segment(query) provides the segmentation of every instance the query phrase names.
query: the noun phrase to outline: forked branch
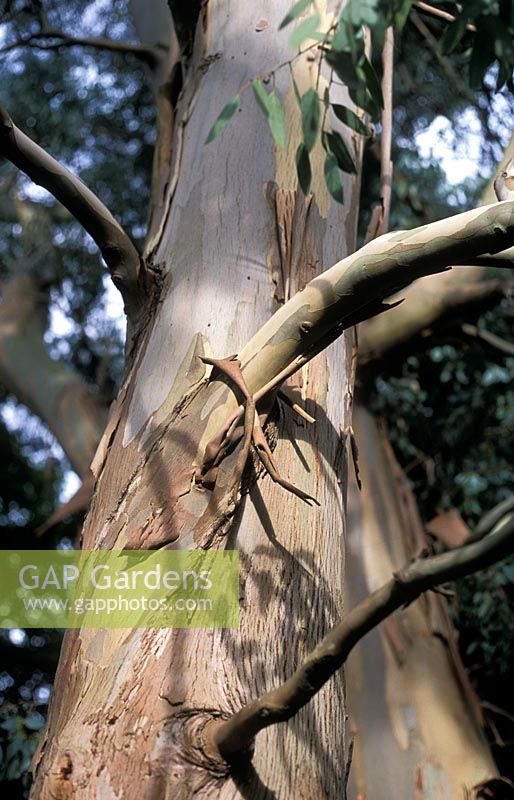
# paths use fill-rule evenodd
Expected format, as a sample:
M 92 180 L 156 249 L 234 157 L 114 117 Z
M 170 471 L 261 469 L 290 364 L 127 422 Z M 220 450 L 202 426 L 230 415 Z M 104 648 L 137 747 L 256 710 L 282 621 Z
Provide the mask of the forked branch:
M 484 260 L 502 268 L 513 267 L 514 217 L 514 201 L 504 201 L 470 211 L 408 231 L 397 231 L 376 238 L 311 281 L 271 317 L 246 345 L 238 356 L 244 381 L 256 403 L 273 390 L 279 388 L 288 378 L 336 339 L 346 329 L 391 308 L 384 300 L 421 277 L 445 271 L 452 265 L 483 265 Z M 219 463 L 223 453 L 236 444 L 235 435 L 242 436 L 237 427 L 244 414 L 244 406 L 227 397 L 225 422 L 207 444 L 200 472 L 204 474 L 214 462 Z
M 447 270 L 451 265 L 491 265 L 512 269 L 514 249 L 514 201 L 505 201 L 476 209 L 408 231 L 398 231 L 378 237 L 316 277 L 274 314 L 244 347 L 238 356 L 245 381 L 256 402 L 273 389 L 278 387 L 289 377 L 337 338 L 344 330 L 392 307 L 384 301 L 419 278 Z M 227 403 L 227 430 L 244 412 L 243 406 Z
M 449 552 L 428 558 L 418 558 L 393 574 L 391 580 L 370 595 L 351 610 L 343 621 L 334 627 L 307 657 L 296 672 L 281 685 L 242 709 L 225 722 L 213 722 L 210 732 L 212 742 L 222 757 L 229 762 L 242 753 L 250 750 L 255 736 L 266 727 L 289 719 L 304 707 L 345 662 L 352 649 L 365 635 L 396 610 L 413 602 L 424 592 L 482 569 L 510 555 L 514 550 L 514 513 L 504 513 L 505 503 L 502 509 L 504 515 L 499 521 L 493 512 L 488 518 L 492 521 L 486 535 L 481 531 L 483 537 Z
M 56 160 L 15 126 L 8 113 L 0 105 L 0 154 L 13 163 L 37 184 L 42 186 L 64 205 L 92 237 L 99 247 L 102 255 L 111 273 L 112 279 L 123 295 L 128 316 L 135 316 L 141 302 L 141 291 L 139 286 L 140 266 L 141 261 L 138 251 L 128 235 L 97 196 L 66 168 Z

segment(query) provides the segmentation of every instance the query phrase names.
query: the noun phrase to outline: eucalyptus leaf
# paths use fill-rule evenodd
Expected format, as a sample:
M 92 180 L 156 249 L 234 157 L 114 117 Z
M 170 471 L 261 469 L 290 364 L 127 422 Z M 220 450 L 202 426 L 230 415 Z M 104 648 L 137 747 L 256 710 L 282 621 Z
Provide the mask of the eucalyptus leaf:
M 28 716 L 24 720 L 24 724 L 27 729 L 33 731 L 39 731 L 44 727 L 45 723 L 45 718 L 39 712 L 35 712 Z
M 304 195 L 308 195 L 310 191 L 312 176 L 309 154 L 303 143 L 301 143 L 296 152 L 296 166 L 299 183 Z
M 312 4 L 313 0 L 298 0 L 284 18 L 279 26 L 279 30 L 287 26 Z
M 339 22 L 332 40 L 332 50 L 350 53 L 355 64 L 364 52 L 364 31 L 362 27 L 356 28 L 342 17 Z
M 439 42 L 439 47 L 442 54 L 445 55 L 450 54 L 455 48 L 465 34 L 467 21 L 463 14 L 459 18 L 447 26 Z
M 267 119 L 274 141 L 281 147 L 285 146 L 286 140 L 286 131 L 284 114 L 281 103 L 275 92 L 268 93 L 260 80 L 256 79 L 252 81 L 252 86 L 257 102 Z
M 324 166 L 324 174 L 327 188 L 332 197 L 341 205 L 344 201 L 344 197 L 341 179 L 337 161 L 334 155 L 330 151 L 326 155 Z
M 413 4 L 414 0 L 404 0 L 404 1 L 399 9 L 396 13 L 394 22 L 397 33 L 401 33 L 404 27 Z
M 361 67 L 364 73 L 366 81 L 366 85 L 374 101 L 378 107 L 382 109 L 384 107 L 384 103 L 380 80 L 371 62 L 364 56 Z
M 347 13 L 353 24 L 357 26 L 366 25 L 372 27 L 377 24 L 383 11 L 380 7 L 380 0 L 350 0 L 347 9 Z
M 354 46 L 353 41 L 353 29 L 343 20 L 338 23 L 332 42 L 332 49 L 341 52 L 352 52 Z
M 266 116 L 269 116 L 271 109 L 270 97 L 263 84 L 260 80 L 254 79 L 252 82 L 252 86 L 254 93 L 256 99 L 259 106 Z
M 304 20 L 300 22 L 291 35 L 289 41 L 291 47 L 295 50 L 299 49 L 303 42 L 307 39 L 311 38 L 316 33 L 320 20 L 320 16 L 318 12 L 316 12 Z
M 478 88 L 482 83 L 486 70 L 494 59 L 494 52 L 492 51 L 490 38 L 476 33 L 474 41 L 469 66 L 469 83 L 472 88 Z
M 276 143 L 280 147 L 284 147 L 286 142 L 286 136 L 285 117 L 281 103 L 275 92 L 274 92 L 269 95 L 270 107 L 270 111 L 268 119 L 269 124 L 272 135 Z
M 206 140 L 206 144 L 214 140 L 223 130 L 227 125 L 239 107 L 240 101 L 240 97 L 239 94 L 233 97 L 225 106 L 217 118 L 210 131 Z
M 348 90 L 351 98 L 357 106 L 367 112 L 375 122 L 380 118 L 380 109 L 372 97 L 363 80 L 355 86 L 348 86 Z
M 331 153 L 334 157 L 340 169 L 347 173 L 356 174 L 356 167 L 352 157 L 344 141 L 338 132 L 324 132 L 322 136 L 323 145 L 327 153 Z
M 0 728 L 6 731 L 11 734 L 17 731 L 19 726 L 18 723 L 18 717 L 14 716 L 9 716 L 0 722 Z
M 318 133 L 320 121 L 320 99 L 318 93 L 314 88 L 310 88 L 301 98 L 300 102 L 300 106 L 302 118 L 302 124 L 303 140 L 307 150 L 311 151 L 314 146 Z
M 356 69 L 351 53 L 344 51 L 333 51 L 325 52 L 325 59 L 329 66 L 333 68 L 338 78 L 348 87 L 356 87 L 358 83 L 358 78 L 356 73 Z
M 371 136 L 371 131 L 368 126 L 364 124 L 360 117 L 359 117 L 350 109 L 344 106 L 337 104 L 332 104 L 332 108 L 337 118 L 346 125 L 356 132 L 365 136 Z

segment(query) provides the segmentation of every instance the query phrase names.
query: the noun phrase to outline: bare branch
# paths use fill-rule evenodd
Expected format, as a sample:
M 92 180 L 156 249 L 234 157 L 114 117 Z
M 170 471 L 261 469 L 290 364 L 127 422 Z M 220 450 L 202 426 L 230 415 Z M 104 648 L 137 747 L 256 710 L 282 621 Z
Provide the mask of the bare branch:
M 96 195 L 68 170 L 15 126 L 7 112 L 0 105 L 0 153 L 28 175 L 35 183 L 44 187 L 69 210 L 96 242 L 111 273 L 112 279 L 123 295 L 127 313 L 130 317 L 137 312 L 141 302 L 141 291 L 139 286 L 140 266 L 140 255 L 127 234 Z
M 389 228 L 393 173 L 393 163 L 391 159 L 392 130 L 393 94 L 394 41 L 394 31 L 391 25 L 387 30 L 382 56 L 383 75 L 382 80 L 382 92 L 384 99 L 384 107 L 381 114 L 381 159 L 380 192 L 382 207 L 382 215 L 377 235 L 387 232 Z
M 468 265 L 479 261 L 481 256 L 503 250 L 514 242 L 514 201 L 505 201 L 476 209 L 408 231 L 399 231 L 376 238 L 311 281 L 272 316 L 242 349 L 239 358 L 244 379 L 256 403 L 275 389 L 339 337 L 344 330 L 392 308 L 403 301 L 388 304 L 383 301 L 421 277 L 445 271 L 452 265 Z M 245 408 L 228 395 L 223 405 L 227 415 L 225 422 L 205 448 L 204 463 L 208 462 L 210 452 L 218 453 L 227 445 L 233 446 L 236 428 Z M 498 258 L 494 264 L 506 268 L 512 265 L 510 259 Z
M 409 291 L 408 299 L 396 315 L 392 314 L 365 321 L 359 328 L 359 364 L 364 365 L 381 359 L 396 348 L 411 344 L 417 336 L 423 333 L 438 331 L 446 325 L 452 325 L 459 319 L 471 318 L 496 305 L 509 293 L 511 286 L 508 282 L 497 280 L 477 280 L 462 284 L 445 281 L 443 286 L 425 287 L 423 283 Z
M 466 81 L 462 79 L 448 58 L 442 55 L 436 38 L 425 24 L 418 14 L 413 10 L 410 16 L 411 21 L 424 39 L 446 75 L 459 94 L 471 105 L 475 108 L 487 137 L 501 144 L 501 140 L 499 136 L 490 126 L 488 112 L 482 107 L 478 101 L 477 95 L 472 91 Z
M 45 30 L 17 40 L 0 48 L 0 54 L 6 53 L 22 47 L 29 47 L 44 50 L 49 50 L 79 46 L 83 46 L 127 54 L 131 54 L 143 61 L 153 68 L 160 62 L 165 54 L 165 49 L 161 46 L 152 46 L 99 37 L 78 37 L 72 36 L 62 31 L 54 30 Z
M 442 55 L 437 40 L 416 12 L 412 11 L 410 17 L 411 21 L 427 43 L 434 56 L 453 85 L 459 94 L 475 107 L 479 107 L 476 94 L 472 92 L 468 85 L 460 76 L 453 66 L 449 59 Z
M 342 622 L 335 626 L 306 658 L 296 672 L 280 686 L 242 709 L 226 721 L 212 723 L 210 735 L 221 756 L 228 761 L 245 751 L 249 751 L 257 733 L 271 725 L 286 721 L 303 708 L 345 662 L 352 649 L 365 635 L 396 610 L 413 602 L 424 592 L 444 583 L 458 579 L 491 565 L 511 554 L 514 549 L 514 514 L 511 513 L 484 538 L 443 554 L 414 560 L 393 575 L 392 579 L 353 608 Z
M 424 2 L 414 2 L 414 4 L 419 10 L 439 19 L 449 22 L 455 22 L 456 17 L 450 13 Z M 470 23 L 466 25 L 468 31 L 476 32 L 476 26 Z
M 509 342 L 486 330 L 482 329 L 470 324 L 464 323 L 461 327 L 462 330 L 466 335 L 481 339 L 498 350 L 508 355 L 514 356 L 514 343 Z
M 485 536 L 506 516 L 514 512 L 514 495 L 511 496 L 497 505 L 486 514 L 480 521 L 470 535 L 467 543 L 480 540 Z
M 422 276 L 444 271 L 451 265 L 468 264 L 484 254 L 503 250 L 514 242 L 514 202 L 504 201 L 470 211 L 412 230 L 386 234 L 370 242 L 314 279 L 282 307 L 261 328 L 239 354 L 246 383 L 258 402 L 265 387 L 267 391 L 277 386 L 337 338 L 342 331 L 389 308 L 384 300 Z M 498 259 L 498 266 L 510 267 L 510 262 Z
M 46 296 L 31 275 L 15 273 L 9 280 L 3 283 L 0 307 L 0 383 L 33 413 L 40 417 L 56 438 L 66 454 L 73 468 L 83 479 L 89 472 L 89 466 L 96 450 L 107 420 L 107 406 L 104 399 L 94 392 L 64 363 L 49 357 L 44 340 L 46 325 Z

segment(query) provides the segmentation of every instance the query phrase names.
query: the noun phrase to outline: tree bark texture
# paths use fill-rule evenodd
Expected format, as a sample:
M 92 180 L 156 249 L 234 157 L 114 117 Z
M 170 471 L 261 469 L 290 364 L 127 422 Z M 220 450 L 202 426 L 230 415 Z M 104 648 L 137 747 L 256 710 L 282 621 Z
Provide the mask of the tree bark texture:
M 429 594 L 370 634 L 350 657 L 347 672 L 347 691 L 351 717 L 350 733 L 356 735 L 349 798 L 362 797 L 386 800 L 393 795 L 399 798 L 468 797 L 479 780 L 498 774 L 482 732 L 479 703 L 465 675 L 455 643 L 455 633 L 445 611 L 443 598 Z M 350 606 L 373 588 L 426 542 L 416 503 L 401 468 L 393 456 L 387 434 L 361 404 L 354 410 L 363 479 L 362 493 L 350 488 L 348 525 L 347 588 Z M 402 347 L 412 349 L 417 337 L 459 319 L 465 319 L 489 304 L 498 302 L 505 286 L 502 273 L 488 275 L 486 269 L 463 267 L 421 279 L 399 295 L 406 301 L 388 312 L 365 321 L 359 327 L 359 366 L 369 373 L 381 361 L 402 357 Z M 484 204 L 494 202 L 493 179 L 481 198 Z M 505 150 L 502 164 L 508 162 L 514 151 L 514 137 Z
M 440 595 L 428 593 L 416 602 L 391 617 L 362 641 L 350 655 L 347 668 L 348 698 L 350 714 L 349 732 L 355 739 L 349 798 L 424 800 L 469 800 L 475 786 L 498 775 L 481 727 L 480 706 L 461 663 L 445 600 Z M 428 545 L 407 479 L 394 457 L 386 432 L 380 428 L 372 414 L 358 404 L 354 409 L 354 426 L 359 445 L 362 492 L 352 485 L 349 496 L 347 569 L 346 589 L 349 607 L 389 579 L 394 571 Z
M 299 112 L 287 69 L 276 74 L 276 87 L 285 105 L 288 145 L 275 150 L 263 116 L 250 92 L 243 93 L 241 110 L 216 143 L 203 146 L 211 125 L 225 103 L 247 79 L 289 58 L 288 31 L 276 31 L 290 6 L 289 0 L 267 0 L 258 8 L 229 0 L 211 1 L 201 10 L 193 61 L 177 110 L 167 196 L 146 250 L 162 285 L 159 300 L 148 312 L 148 321 L 93 463 L 97 487 L 82 539 L 85 548 L 211 547 L 241 550 L 241 625 L 239 630 L 80 630 L 66 633 L 46 732 L 34 763 L 34 799 L 189 798 L 339 798 L 344 796 L 344 701 L 341 675 L 289 724 L 269 729 L 258 737 L 252 763 L 231 771 L 207 752 L 201 731 L 211 718 L 229 714 L 284 679 L 342 613 L 345 462 L 341 431 L 349 424 L 351 348 L 346 335 L 297 374 L 288 391 L 317 421 L 311 426 L 280 402 L 266 409 L 268 437 L 282 475 L 318 499 L 321 507 L 310 507 L 277 485 L 253 463 L 245 473 L 240 502 L 216 505 L 216 494 L 192 486 L 193 465 L 201 462 L 206 445 L 239 402 L 225 379 L 205 380 L 209 372 L 198 356 L 236 354 L 279 305 L 353 248 L 359 178 L 345 176 L 345 207 L 334 205 L 324 187 L 321 145 L 313 150 L 313 194 L 306 199 L 297 185 L 294 157 L 301 133 Z M 317 64 L 305 56 L 294 62 L 295 78 L 302 92 L 317 82 Z M 216 488 L 229 481 L 238 448 L 221 463 Z M 348 140 L 359 163 L 360 142 Z M 337 88 L 338 102 L 349 102 L 345 91 Z M 259 389 L 259 376 L 251 377 L 250 391 Z

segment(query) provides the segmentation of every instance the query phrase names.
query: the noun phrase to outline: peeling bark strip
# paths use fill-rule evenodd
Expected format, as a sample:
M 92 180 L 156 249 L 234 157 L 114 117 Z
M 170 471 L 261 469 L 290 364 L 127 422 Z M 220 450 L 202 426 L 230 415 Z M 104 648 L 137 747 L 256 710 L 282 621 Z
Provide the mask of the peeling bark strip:
M 140 268 L 140 256 L 130 238 L 95 194 L 90 190 L 74 175 L 17 128 L 6 111 L 0 105 L 0 153 L 30 177 L 35 183 L 44 187 L 69 210 L 96 242 L 111 273 L 113 281 L 124 297 L 127 312 L 130 316 L 136 313 L 141 303 L 139 280 Z

